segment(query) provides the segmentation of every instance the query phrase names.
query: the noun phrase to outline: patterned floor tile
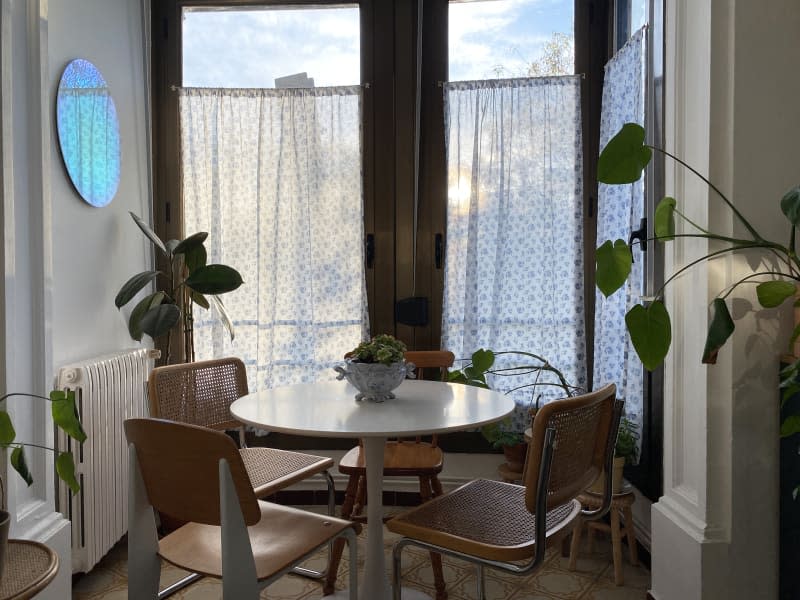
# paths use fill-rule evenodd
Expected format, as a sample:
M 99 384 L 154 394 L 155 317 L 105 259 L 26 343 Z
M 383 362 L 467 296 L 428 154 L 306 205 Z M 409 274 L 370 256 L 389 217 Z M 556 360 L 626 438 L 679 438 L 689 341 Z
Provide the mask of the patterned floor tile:
M 624 586 L 614 586 L 610 546 L 608 538 L 598 538 L 595 543 L 594 552 L 589 553 L 584 543 L 574 572 L 568 571 L 568 559 L 560 556 L 560 547 L 548 550 L 543 568 L 535 574 L 524 577 L 508 574 L 492 569 L 486 569 L 487 600 L 642 600 L 650 583 L 649 571 L 640 566 L 630 566 L 625 555 Z M 116 545 L 90 574 L 78 576 L 73 580 L 73 598 L 79 600 L 122 600 L 127 598 L 127 549 L 124 541 Z M 434 580 L 428 551 L 408 546 L 402 553 L 402 580 L 404 586 L 417 588 L 433 596 Z M 444 575 L 450 600 L 476 600 L 475 565 L 449 557 L 443 557 Z M 266 588 L 261 597 L 273 600 L 319 600 L 322 596 L 320 582 L 289 574 Z M 201 600 L 221 598 L 221 584 L 213 579 L 204 579 L 173 595 L 176 600 Z M 186 572 L 164 562 L 161 575 L 161 588 L 182 578 Z M 338 572 L 337 589 L 346 588 L 350 565 L 345 550 Z M 387 576 L 391 571 L 391 550 L 398 537 L 384 529 Z M 327 561 L 327 548 L 313 555 L 304 565 L 310 568 L 324 569 Z M 366 527 L 358 539 L 358 568 L 363 570 L 366 548 Z

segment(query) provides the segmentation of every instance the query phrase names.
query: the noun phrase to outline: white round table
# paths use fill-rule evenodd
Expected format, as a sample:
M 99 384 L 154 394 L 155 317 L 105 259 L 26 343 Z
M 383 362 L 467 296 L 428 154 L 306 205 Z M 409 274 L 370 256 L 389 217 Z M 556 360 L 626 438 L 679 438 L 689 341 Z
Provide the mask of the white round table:
M 405 380 L 394 392 L 397 398 L 379 403 L 355 400 L 356 389 L 346 382 L 334 381 L 286 386 L 247 395 L 231 404 L 232 415 L 242 422 L 273 431 L 311 436 L 363 438 L 367 478 L 367 498 L 381 500 L 384 443 L 388 437 L 407 437 L 468 429 L 502 419 L 513 411 L 514 403 L 511 398 L 495 391 L 463 385 L 429 381 Z M 383 538 L 382 502 L 367 502 L 367 545 L 364 574 L 359 596 L 365 600 L 391 599 L 391 587 L 386 575 Z M 403 598 L 411 597 L 404 588 Z

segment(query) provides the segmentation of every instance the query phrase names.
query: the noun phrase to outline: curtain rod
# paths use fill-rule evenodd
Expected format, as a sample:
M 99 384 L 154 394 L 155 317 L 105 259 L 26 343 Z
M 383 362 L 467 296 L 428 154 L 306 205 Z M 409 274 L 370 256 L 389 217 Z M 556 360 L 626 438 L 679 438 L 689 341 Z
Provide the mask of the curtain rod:
M 587 79 L 585 73 L 575 73 L 577 74 L 565 75 L 552 75 L 529 77 L 520 77 L 492 79 L 476 80 L 465 80 L 468 81 L 495 81 L 502 80 L 525 79 L 549 79 L 566 78 L 578 76 L 583 80 Z M 442 81 L 437 81 L 437 86 L 441 88 L 447 83 L 464 83 L 460 81 Z
M 232 89 L 319 89 L 314 87 L 310 88 L 240 88 L 229 88 Z M 172 92 L 178 91 L 182 89 L 189 89 L 190 86 L 185 87 L 179 86 L 172 84 L 170 88 Z M 372 85 L 368 82 L 361 84 L 354 84 L 366 88 L 364 89 L 369 89 Z M 348 87 L 346 86 L 318 86 L 321 87 Z

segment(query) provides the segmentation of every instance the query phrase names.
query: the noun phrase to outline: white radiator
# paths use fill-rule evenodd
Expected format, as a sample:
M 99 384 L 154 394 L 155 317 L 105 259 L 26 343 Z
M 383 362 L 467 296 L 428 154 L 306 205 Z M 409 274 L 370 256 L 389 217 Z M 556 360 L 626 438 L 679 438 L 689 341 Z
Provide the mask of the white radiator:
M 73 452 L 77 476 L 82 491 L 73 496 L 67 486 L 57 478 L 59 510 L 71 521 L 72 543 L 72 573 L 89 572 L 127 531 L 127 500 L 128 468 L 127 447 L 122 423 L 126 418 L 149 416 L 146 382 L 158 354 L 157 350 L 135 349 L 84 361 L 62 367 L 57 375 L 57 388 L 75 390 L 77 408 L 88 440 L 79 445 L 59 430 L 56 442 L 59 449 Z

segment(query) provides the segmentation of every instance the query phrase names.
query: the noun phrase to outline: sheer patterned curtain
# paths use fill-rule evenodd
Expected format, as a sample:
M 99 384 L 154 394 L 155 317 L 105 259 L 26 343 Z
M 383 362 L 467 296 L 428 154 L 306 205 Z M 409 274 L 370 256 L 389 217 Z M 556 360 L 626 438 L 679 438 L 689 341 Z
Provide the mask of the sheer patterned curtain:
M 335 377 L 331 367 L 366 335 L 366 296 L 362 246 L 363 236 L 363 207 L 361 171 L 360 86 L 307 89 L 222 89 L 192 88 L 180 90 L 180 112 L 185 232 L 208 231 L 208 262 L 220 262 L 238 268 L 245 282 L 240 289 L 222 297 L 237 333 L 232 344 L 217 315 L 195 308 L 195 343 L 197 360 L 230 355 L 240 356 L 247 366 L 251 390 Z
M 582 166 L 579 76 L 448 83 L 446 87 L 446 131 L 448 182 L 447 240 L 442 345 L 464 359 L 480 347 L 496 350 L 520 350 L 540 354 L 561 370 L 573 385 L 586 386 L 583 280 Z M 558 388 L 544 387 L 514 392 L 518 408 L 514 426 L 530 423 L 526 412 L 534 397 L 542 393 L 544 401 L 564 395 Z M 532 379 L 528 376 L 519 378 L 496 378 L 491 386 L 507 391 Z
M 631 275 L 623 288 L 607 298 L 598 290 L 596 294 L 594 359 L 594 386 L 614 382 L 617 387 L 617 394 L 626 401 L 625 410 L 628 417 L 641 425 L 643 404 L 643 367 L 632 345 L 625 326 L 625 315 L 644 292 L 644 259 L 639 244 L 632 247 L 634 261 Z M 600 131 L 600 148 L 604 147 L 611 137 L 628 121 L 644 125 L 645 28 L 638 30 L 607 64 L 605 70 Z M 640 221 L 644 216 L 644 180 L 628 185 L 600 185 L 598 194 L 597 235 L 598 244 L 607 240 L 628 239 L 631 231 L 638 229 Z

